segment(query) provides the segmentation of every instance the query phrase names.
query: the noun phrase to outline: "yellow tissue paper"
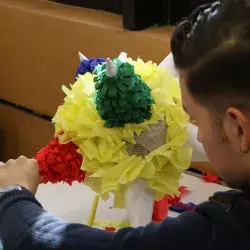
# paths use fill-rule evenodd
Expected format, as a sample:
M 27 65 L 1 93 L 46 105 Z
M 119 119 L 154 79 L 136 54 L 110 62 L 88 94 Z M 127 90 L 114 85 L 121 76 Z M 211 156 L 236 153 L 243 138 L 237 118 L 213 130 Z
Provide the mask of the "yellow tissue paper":
M 134 65 L 135 71 L 151 89 L 151 94 L 155 102 L 151 107 L 152 117 L 150 119 L 138 124 L 127 124 L 123 127 L 116 127 L 110 128 L 104 127 L 105 121 L 99 116 L 94 102 L 95 92 L 94 75 L 88 73 L 79 77 L 70 89 L 63 87 L 63 90 L 66 95 L 63 105 L 59 107 L 53 119 L 56 131 L 56 136 L 58 136 L 60 143 L 66 143 L 70 141 L 79 147 L 78 152 L 84 156 L 84 160 L 81 168 L 87 172 L 86 176 L 85 184 L 89 186 L 95 191 L 99 193 L 103 199 L 107 199 L 110 192 L 115 195 L 115 202 L 114 207 L 124 207 L 124 189 L 125 185 L 139 178 L 146 180 L 150 188 L 154 191 L 156 200 L 161 200 L 165 194 L 173 195 L 178 193 L 179 179 L 182 172 L 190 166 L 192 150 L 184 146 L 188 137 L 187 126 L 187 117 L 182 108 L 181 99 L 181 95 L 177 78 L 172 77 L 170 73 L 164 69 L 159 69 L 156 64 L 149 62 L 145 63 L 139 58 L 136 62 L 128 58 L 128 62 Z M 131 143 L 135 144 L 135 133 L 139 136 L 142 132 L 148 130 L 149 124 L 156 124 L 160 121 L 165 121 L 167 130 L 166 137 L 166 143 L 162 146 L 154 150 L 144 157 L 133 155 L 129 156 L 126 143 Z

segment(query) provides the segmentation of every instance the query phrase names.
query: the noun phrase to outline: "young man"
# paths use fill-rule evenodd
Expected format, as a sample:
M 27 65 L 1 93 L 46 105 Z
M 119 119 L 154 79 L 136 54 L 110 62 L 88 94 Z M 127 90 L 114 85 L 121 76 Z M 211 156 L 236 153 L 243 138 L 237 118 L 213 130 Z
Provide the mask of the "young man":
M 60 249 L 111 250 L 170 249 L 180 250 L 187 249 L 208 249 L 233 250 L 250 249 L 250 192 L 249 188 L 250 172 L 250 89 L 248 68 L 250 64 L 250 0 L 224 0 L 198 8 L 186 21 L 179 25 L 173 35 L 171 46 L 176 67 L 180 74 L 184 108 L 196 122 L 199 129 L 198 138 L 203 145 L 207 154 L 221 177 L 230 185 L 244 191 L 233 191 L 215 194 L 210 201 L 199 205 L 194 212 L 185 213 L 176 218 L 168 218 L 159 225 L 151 224 L 145 227 L 137 228 L 125 228 L 115 233 L 98 230 L 79 224 L 69 224 L 55 217 L 44 211 L 33 195 L 36 191 L 39 183 L 38 167 L 35 161 L 21 157 L 16 160 L 11 160 L 0 168 L 0 186 L 4 188 L 0 198 L 0 237 L 3 242 L 5 250 L 15 249 L 32 250 Z

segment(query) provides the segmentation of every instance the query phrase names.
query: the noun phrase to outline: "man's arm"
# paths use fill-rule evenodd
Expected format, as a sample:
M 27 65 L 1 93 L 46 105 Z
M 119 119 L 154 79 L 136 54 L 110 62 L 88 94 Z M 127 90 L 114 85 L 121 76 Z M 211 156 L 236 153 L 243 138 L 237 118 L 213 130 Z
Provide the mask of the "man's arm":
M 4 250 L 11 250 L 15 249 L 22 250 L 47 250 L 52 249 L 83 250 L 123 250 L 158 249 L 174 247 L 175 250 L 182 249 L 185 245 L 190 247 L 190 249 L 200 249 L 201 246 L 208 244 L 212 231 L 212 222 L 207 218 L 198 213 L 188 213 L 178 218 L 170 218 L 158 225 L 154 224 L 134 229 L 130 228 L 123 229 L 116 233 L 95 229 L 79 224 L 71 224 L 65 222 L 43 210 L 39 203 L 29 191 L 13 191 L 4 195 L 0 200 L 0 238 L 3 240 Z
M 30 160 L 24 157 L 20 157 L 16 160 L 11 160 L 0 167 L 0 188 L 12 184 L 18 184 L 30 191 L 12 191 L 1 196 L 0 201 L 0 237 L 3 241 L 4 246 L 4 250 L 67 250 L 141 250 L 149 249 L 158 250 L 169 248 L 173 248 L 177 250 L 190 249 L 194 250 L 207 249 L 218 249 L 225 248 L 225 242 L 231 247 L 235 245 L 237 250 L 237 244 L 243 241 L 235 240 L 237 235 L 239 240 L 242 234 L 237 234 L 239 226 L 235 224 L 235 220 L 229 214 L 225 212 L 223 207 L 217 204 L 207 203 L 198 206 L 195 212 L 186 213 L 174 219 L 168 218 L 159 225 L 151 224 L 147 226 L 133 229 L 129 228 L 122 229 L 116 233 L 108 232 L 91 228 L 78 224 L 69 224 L 55 217 L 44 211 L 33 195 L 35 194 L 40 181 L 39 174 L 39 166 L 35 160 Z M 234 236 L 229 238 L 230 234 Z
M 60 249 L 75 250 L 85 249 L 94 250 L 103 249 L 101 250 L 111 249 L 111 245 L 114 234 L 110 232 L 90 228 L 80 224 L 70 224 L 52 215 L 44 210 L 32 194 L 28 191 L 12 191 L 0 197 L 0 240 L 1 238 L 5 250 L 12 250 L 16 249 L 21 250 L 39 250 Z

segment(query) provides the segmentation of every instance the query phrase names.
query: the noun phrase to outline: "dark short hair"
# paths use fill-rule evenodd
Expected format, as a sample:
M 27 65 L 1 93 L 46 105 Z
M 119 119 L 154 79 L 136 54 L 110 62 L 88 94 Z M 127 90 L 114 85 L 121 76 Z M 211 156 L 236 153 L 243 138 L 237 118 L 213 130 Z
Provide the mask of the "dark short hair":
M 176 28 L 173 34 L 171 42 L 171 48 L 176 68 L 183 70 L 187 70 L 187 87 L 192 96 L 202 104 L 213 106 L 217 111 L 226 109 L 229 106 L 235 106 L 243 108 L 250 106 L 250 8 L 250 0 L 223 0 L 204 5 L 195 10 L 190 17 L 180 23 Z

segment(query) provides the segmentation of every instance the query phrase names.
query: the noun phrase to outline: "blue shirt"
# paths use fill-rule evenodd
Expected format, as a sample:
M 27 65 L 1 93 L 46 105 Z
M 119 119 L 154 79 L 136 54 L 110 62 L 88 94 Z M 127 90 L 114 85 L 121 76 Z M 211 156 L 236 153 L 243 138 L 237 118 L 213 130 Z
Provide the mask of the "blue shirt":
M 218 193 L 207 202 L 198 205 L 194 212 L 187 212 L 182 214 L 177 218 L 168 218 L 160 224 L 150 224 L 144 227 L 132 228 L 124 228 L 115 233 L 87 227 L 81 224 L 74 224 L 68 223 L 52 215 L 43 209 L 39 203 L 29 191 L 12 191 L 3 195 L 0 199 L 0 236 L 4 246 L 4 250 L 65 250 L 114 250 L 161 250 L 165 249 L 172 250 L 185 250 L 189 249 L 196 250 L 206 249 L 217 250 L 236 250 L 250 249 L 250 192 L 233 191 L 222 193 Z

